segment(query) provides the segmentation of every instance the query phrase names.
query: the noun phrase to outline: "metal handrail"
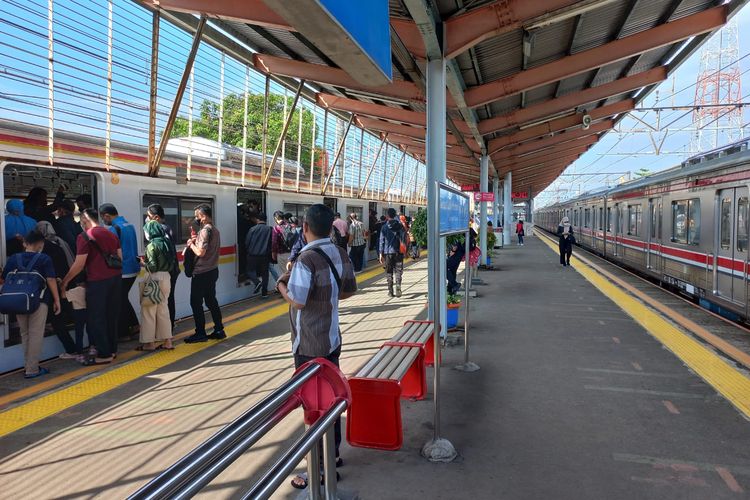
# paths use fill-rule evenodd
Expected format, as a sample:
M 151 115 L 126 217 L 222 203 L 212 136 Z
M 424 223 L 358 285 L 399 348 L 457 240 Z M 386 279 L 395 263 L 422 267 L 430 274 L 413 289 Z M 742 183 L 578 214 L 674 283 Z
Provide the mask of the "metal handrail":
M 129 497 L 130 500 L 183 499 L 190 498 L 207 485 L 300 404 L 293 396 L 301 387 L 322 369 L 321 365 L 313 362 L 294 375 L 291 379 L 222 429 Z M 256 485 L 250 492 L 258 490 L 258 485 L 262 485 L 262 491 L 267 496 L 252 496 L 246 498 L 267 498 L 284 478 L 273 477 L 273 481 L 263 481 L 275 470 L 292 471 L 305 454 L 299 454 L 299 450 L 312 451 L 308 460 L 308 469 L 318 475 L 318 440 L 327 430 L 333 440 L 333 423 L 347 407 L 347 401 L 339 401 L 311 427 Z M 327 498 L 329 483 L 333 489 L 335 499 L 335 463 L 333 467 L 333 479 L 329 480 L 328 460 L 326 460 L 325 477 Z M 312 498 L 319 498 L 319 489 L 310 487 Z M 311 467 L 313 461 L 316 469 Z

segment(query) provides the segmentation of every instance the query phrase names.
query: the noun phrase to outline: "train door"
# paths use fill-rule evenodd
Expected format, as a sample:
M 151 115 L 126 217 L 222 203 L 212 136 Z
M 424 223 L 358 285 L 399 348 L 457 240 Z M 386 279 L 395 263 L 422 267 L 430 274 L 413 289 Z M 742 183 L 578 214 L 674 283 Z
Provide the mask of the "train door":
M 613 255 L 616 257 L 620 256 L 622 252 L 621 245 L 621 206 L 618 202 L 614 208 L 614 225 L 613 232 L 614 236 L 613 249 Z
M 748 257 L 747 244 L 748 188 L 733 188 L 720 191 L 718 200 L 719 206 L 718 236 L 716 253 L 718 257 L 719 265 L 716 287 L 718 295 L 725 299 L 738 303 L 744 303 L 747 297 L 746 288 L 746 273 Z
M 236 273 L 239 283 L 244 283 L 246 276 L 246 255 L 244 249 L 245 238 L 252 224 L 250 219 L 250 215 L 255 212 L 267 213 L 266 202 L 266 191 L 240 188 L 236 193 L 236 229 L 237 233 L 236 246 L 235 250 L 237 254 L 236 265 Z
M 646 257 L 646 267 L 654 272 L 661 273 L 661 263 L 662 253 L 661 238 L 662 230 L 661 226 L 662 202 L 661 198 L 651 198 L 649 201 L 649 206 L 648 210 L 649 222 Z

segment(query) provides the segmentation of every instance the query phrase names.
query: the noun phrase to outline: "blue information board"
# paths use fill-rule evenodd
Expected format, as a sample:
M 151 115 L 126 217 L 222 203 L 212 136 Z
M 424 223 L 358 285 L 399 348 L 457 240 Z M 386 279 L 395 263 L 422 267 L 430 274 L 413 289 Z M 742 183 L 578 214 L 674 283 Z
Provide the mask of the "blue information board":
M 392 81 L 391 49 L 390 32 L 389 5 L 388 0 L 318 0 L 319 4 L 335 19 L 378 67 L 388 79 Z
M 442 183 L 438 183 L 439 197 L 439 231 L 441 236 L 459 233 L 465 233 L 468 229 L 470 214 L 470 207 L 469 196 Z

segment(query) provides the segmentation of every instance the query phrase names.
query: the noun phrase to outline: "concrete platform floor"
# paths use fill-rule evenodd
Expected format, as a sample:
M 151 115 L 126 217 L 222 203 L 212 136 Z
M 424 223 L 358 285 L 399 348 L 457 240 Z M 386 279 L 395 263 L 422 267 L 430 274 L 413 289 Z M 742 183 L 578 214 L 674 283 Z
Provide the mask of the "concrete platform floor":
M 495 263 L 501 270 L 481 273 L 486 285 L 477 287 L 480 295 L 472 307 L 472 359 L 482 367 L 478 373 L 460 373 L 449 368 L 463 360 L 463 345 L 445 349 L 442 373 L 442 434 L 457 447 L 460 457 L 451 464 L 430 464 L 419 456 L 420 447 L 432 436 L 432 400 L 403 403 L 405 442 L 400 452 L 384 452 L 343 446 L 342 488 L 358 491 L 362 499 L 466 498 L 493 499 L 686 499 L 747 498 L 750 487 L 750 424 L 732 407 L 573 269 L 559 267 L 556 255 L 534 236 L 522 247 L 512 246 L 498 252 Z M 292 373 L 287 318 L 281 317 L 6 437 L 0 440 L 0 498 L 122 498 L 158 473 L 269 392 Z M 427 262 L 420 262 L 406 272 L 404 297 L 388 300 L 383 279 L 374 282 L 343 306 L 344 371 L 352 373 L 407 320 L 424 313 Z M 236 498 L 253 482 L 251 478 L 301 431 L 301 415 L 295 414 L 215 481 L 200 498 Z M 274 498 L 297 498 L 297 492 L 285 483 Z
M 480 297 L 472 303 L 472 358 L 482 369 L 474 373 L 460 373 L 449 368 L 462 361 L 463 346 L 446 349 L 442 371 L 442 435 L 454 444 L 461 456 L 452 464 L 431 464 L 419 456 L 420 447 L 432 436 L 432 400 L 403 403 L 405 445 L 398 453 L 358 449 L 345 450 L 347 487 L 357 487 L 366 499 L 460 498 L 503 499 L 689 499 L 750 498 L 750 425 L 739 413 L 573 269 L 560 267 L 557 256 L 536 237 L 528 237 L 523 248 L 513 245 L 498 252 L 494 263 L 502 270 L 480 273 L 487 286 L 477 287 Z

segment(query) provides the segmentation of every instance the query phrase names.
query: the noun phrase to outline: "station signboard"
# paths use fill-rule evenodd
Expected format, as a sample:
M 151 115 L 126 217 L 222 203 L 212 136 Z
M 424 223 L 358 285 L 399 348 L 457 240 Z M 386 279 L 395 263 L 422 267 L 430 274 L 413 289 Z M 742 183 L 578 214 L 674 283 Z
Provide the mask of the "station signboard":
M 470 217 L 470 201 L 469 196 L 442 183 L 438 183 L 439 191 L 439 231 L 441 236 L 459 233 L 466 233 Z
M 527 199 L 530 197 L 529 196 L 528 192 L 512 192 L 512 199 Z
M 478 184 L 468 184 L 466 185 L 461 185 L 460 187 L 461 191 L 466 192 L 473 192 L 480 191 L 480 185 Z
M 493 192 L 474 192 L 474 198 L 475 202 L 494 202 L 495 198 Z

